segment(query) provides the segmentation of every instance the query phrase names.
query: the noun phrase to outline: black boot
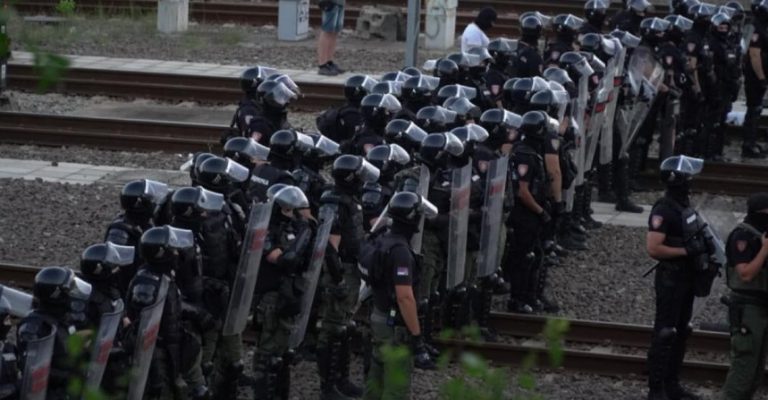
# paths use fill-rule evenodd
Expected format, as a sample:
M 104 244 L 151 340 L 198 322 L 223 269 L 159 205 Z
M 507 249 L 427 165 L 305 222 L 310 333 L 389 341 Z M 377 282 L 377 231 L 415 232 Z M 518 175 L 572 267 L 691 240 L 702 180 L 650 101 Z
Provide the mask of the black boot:
M 598 166 L 597 172 L 598 200 L 601 202 L 612 203 L 616 203 L 616 197 L 612 187 L 612 174 L 613 166 L 610 164 L 603 164 Z
M 325 343 L 318 347 L 317 352 L 317 364 L 321 387 L 321 400 L 350 400 L 351 398 L 346 396 L 338 390 L 335 384 L 339 378 L 340 362 L 340 336 L 344 333 L 338 333 L 329 337 L 329 342 Z
M 583 238 L 578 235 L 573 227 L 574 225 L 572 213 L 564 213 L 562 217 L 562 223 L 558 238 L 558 244 L 567 250 L 576 251 L 582 251 L 588 249 Z
M 637 205 L 632 202 L 629 196 L 629 187 L 630 183 L 629 172 L 629 164 L 627 159 L 620 159 L 618 162 L 620 167 L 616 170 L 621 174 L 618 178 L 615 185 L 617 197 L 617 203 L 615 209 L 618 211 L 636 213 L 643 213 L 643 208 Z
M 281 357 L 275 357 L 268 354 L 259 354 L 254 357 L 254 378 L 255 382 L 253 389 L 255 399 L 278 399 L 278 379 L 279 373 L 282 368 L 283 361 Z
M 339 374 L 338 379 L 336 382 L 336 387 L 341 393 L 349 398 L 359 398 L 363 396 L 364 392 L 363 388 L 352 383 L 349 378 L 350 374 L 350 365 L 351 357 L 350 338 L 347 334 L 344 339 L 341 341 L 339 355 Z
M 592 215 L 595 211 L 591 208 L 592 196 L 592 186 L 587 185 L 584 192 L 583 197 L 583 203 L 582 205 L 583 209 L 582 216 L 584 223 L 584 227 L 590 230 L 602 228 L 603 224 L 597 220 L 593 219 Z
M 492 308 L 493 292 L 493 288 L 494 284 L 491 277 L 482 278 L 480 287 L 473 292 L 475 309 L 474 311 L 477 323 L 480 329 L 480 333 L 487 342 L 495 342 L 497 339 L 497 334 L 495 330 L 489 326 L 490 318 L 490 313 Z
M 661 328 L 659 331 L 654 333 L 648 353 L 647 359 L 649 376 L 648 380 L 649 386 L 648 400 L 671 400 L 667 395 L 665 385 L 665 377 L 668 376 L 668 371 L 673 344 L 676 339 L 677 333 L 674 328 Z
M 556 302 L 547 298 L 544 293 L 547 285 L 548 277 L 548 266 L 542 264 L 539 268 L 538 278 L 535 295 L 537 300 L 536 302 L 535 311 L 539 312 L 556 313 L 560 310 Z
M 292 352 L 288 352 L 283 358 L 283 361 L 280 368 L 277 372 L 277 379 L 278 395 L 281 400 L 289 400 L 290 398 L 291 377 L 290 372 L 290 368 L 294 360 L 294 356 Z M 236 397 L 232 397 L 231 399 L 236 399 Z

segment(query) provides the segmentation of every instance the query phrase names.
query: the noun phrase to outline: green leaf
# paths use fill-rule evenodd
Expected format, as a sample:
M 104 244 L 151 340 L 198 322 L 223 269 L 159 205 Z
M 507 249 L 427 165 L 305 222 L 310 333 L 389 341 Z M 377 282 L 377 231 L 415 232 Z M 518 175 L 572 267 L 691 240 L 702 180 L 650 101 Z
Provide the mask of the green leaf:
M 33 51 L 34 57 L 34 71 L 39 77 L 38 90 L 42 92 L 59 82 L 70 65 L 70 61 L 66 58 L 55 54 L 34 49 Z

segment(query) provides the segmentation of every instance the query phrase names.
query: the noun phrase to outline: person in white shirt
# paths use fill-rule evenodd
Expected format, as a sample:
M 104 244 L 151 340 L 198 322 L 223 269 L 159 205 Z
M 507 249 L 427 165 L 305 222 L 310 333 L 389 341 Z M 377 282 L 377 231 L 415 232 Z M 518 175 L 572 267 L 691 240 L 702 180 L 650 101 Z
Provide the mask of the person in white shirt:
M 478 14 L 474 21 L 467 26 L 463 32 L 461 39 L 461 51 L 464 53 L 474 47 L 487 47 L 489 40 L 486 33 L 493 25 L 497 18 L 497 12 L 491 7 L 484 7 Z

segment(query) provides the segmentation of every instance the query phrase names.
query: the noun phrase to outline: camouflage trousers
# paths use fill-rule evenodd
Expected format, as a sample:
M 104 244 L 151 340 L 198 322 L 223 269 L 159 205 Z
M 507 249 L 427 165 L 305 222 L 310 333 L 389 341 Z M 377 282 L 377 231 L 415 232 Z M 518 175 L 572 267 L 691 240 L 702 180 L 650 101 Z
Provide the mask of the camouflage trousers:
M 417 300 L 422 300 L 429 299 L 430 295 L 438 291 L 442 285 L 440 280 L 444 273 L 447 256 L 443 250 L 443 247 L 436 232 L 431 230 L 425 230 L 423 236 L 422 253 L 422 262 L 417 283 L 418 289 Z
M 410 390 L 413 367 L 411 358 L 409 354 L 404 357 L 391 357 L 399 352 L 401 346 L 407 346 L 410 342 L 410 334 L 405 326 L 388 326 L 387 321 L 387 314 L 373 307 L 370 319 L 372 335 L 372 356 L 370 369 L 368 373 L 364 400 L 398 400 L 410 398 Z
M 359 298 L 361 279 L 356 265 L 351 263 L 343 263 L 344 271 L 344 277 L 341 283 L 337 283 L 333 282 L 329 274 L 324 274 L 321 281 L 322 287 L 322 299 L 319 314 L 321 322 L 318 338 L 318 347 L 327 346 L 332 337 L 341 332 L 343 332 L 350 323 Z

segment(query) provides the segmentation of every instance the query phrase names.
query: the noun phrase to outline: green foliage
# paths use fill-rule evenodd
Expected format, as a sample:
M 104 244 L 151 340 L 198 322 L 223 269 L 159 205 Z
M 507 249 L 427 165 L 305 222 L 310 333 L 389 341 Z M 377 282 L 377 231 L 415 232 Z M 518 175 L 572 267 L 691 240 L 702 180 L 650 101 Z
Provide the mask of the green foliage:
M 548 319 L 543 333 L 547 347 L 551 366 L 556 368 L 561 366 L 564 358 L 563 338 L 569 329 L 569 321 L 562 319 Z
M 41 51 L 37 49 L 33 49 L 34 57 L 34 67 L 35 73 L 39 76 L 38 89 L 40 91 L 45 91 L 57 83 L 63 76 L 70 64 L 70 62 L 67 58 L 47 52 Z
M 76 4 L 74 0 L 59 0 L 56 6 L 56 11 L 63 16 L 70 17 L 74 15 Z

